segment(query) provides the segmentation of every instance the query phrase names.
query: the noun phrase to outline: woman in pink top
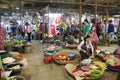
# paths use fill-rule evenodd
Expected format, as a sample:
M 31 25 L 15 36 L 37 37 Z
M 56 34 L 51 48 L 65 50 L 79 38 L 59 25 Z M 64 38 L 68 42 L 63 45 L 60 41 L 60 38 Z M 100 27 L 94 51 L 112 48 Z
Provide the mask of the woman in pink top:
M 28 36 L 28 41 L 31 42 L 31 29 L 29 24 L 28 23 L 24 24 L 26 25 L 26 32 Z
M 91 40 L 92 44 L 96 50 L 97 47 L 97 43 L 99 39 L 96 32 L 96 24 L 93 24 L 91 31 Z

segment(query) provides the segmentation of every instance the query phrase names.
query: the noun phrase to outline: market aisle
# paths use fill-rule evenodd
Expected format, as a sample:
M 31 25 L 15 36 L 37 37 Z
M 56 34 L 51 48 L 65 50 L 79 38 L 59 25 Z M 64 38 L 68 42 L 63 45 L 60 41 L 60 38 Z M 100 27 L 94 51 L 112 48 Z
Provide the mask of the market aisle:
M 26 53 L 23 55 L 27 58 L 29 65 L 27 69 L 23 70 L 22 74 L 26 77 L 26 80 L 75 80 L 73 79 L 67 75 L 64 69 L 64 66 L 59 65 L 52 63 L 54 64 L 47 64 L 47 65 L 43 63 L 43 45 L 38 42 L 40 41 L 32 41 L 32 48 L 31 53 Z M 105 73 L 101 79 L 99 80 L 115 80 L 117 75 L 117 73 L 113 72 L 105 72 Z M 111 52 L 115 51 L 114 50 L 117 46 L 118 45 L 113 45 L 109 47 L 107 46 L 102 46 L 101 48 L 105 50 L 107 50 Z M 70 50 L 61 50 L 64 51 L 72 51 Z M 78 53 L 78 50 L 74 50 L 74 51 Z
M 32 49 L 31 53 L 25 53 L 24 55 L 27 59 L 29 64 L 27 69 L 25 69 L 22 73 L 27 79 L 28 80 L 71 80 L 71 77 L 67 76 L 66 72 L 64 71 L 64 67 L 59 65 L 53 64 L 55 63 L 51 64 L 47 64 L 47 65 L 43 63 L 43 45 L 40 44 L 39 41 L 33 41 L 32 44 Z

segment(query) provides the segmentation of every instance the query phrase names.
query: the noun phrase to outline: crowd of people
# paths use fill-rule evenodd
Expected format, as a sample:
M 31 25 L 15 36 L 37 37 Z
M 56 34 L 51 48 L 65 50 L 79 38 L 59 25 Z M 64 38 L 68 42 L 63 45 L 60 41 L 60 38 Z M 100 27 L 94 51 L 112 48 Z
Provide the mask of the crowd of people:
M 104 37 L 102 38 L 108 37 L 108 41 L 109 45 L 111 44 L 114 39 L 118 39 L 119 43 L 120 46 L 120 21 L 119 24 L 116 28 L 112 22 L 112 20 L 106 21 L 106 20 L 102 23 L 103 22 L 96 23 L 92 23 L 92 27 L 90 24 L 88 20 L 86 19 L 85 19 L 82 25 L 76 24 L 72 24 L 70 25 L 66 24 L 63 22 L 58 26 L 56 26 L 56 27 L 57 34 L 52 37 L 58 36 L 58 35 L 62 37 L 62 41 L 65 42 L 67 37 L 69 36 L 74 39 L 73 40 L 72 42 L 71 40 L 71 43 L 74 42 L 75 39 L 79 39 L 79 32 L 80 34 L 79 30 L 80 28 L 82 29 L 82 33 L 83 39 L 78 46 L 78 49 L 81 56 L 81 60 L 87 59 L 90 58 L 94 58 L 95 54 L 94 53 L 97 48 L 97 42 L 101 39 L 100 36 Z M 23 39 L 26 38 L 28 42 L 31 42 L 31 38 L 32 39 L 44 40 L 43 39 L 44 34 L 48 34 L 48 27 L 46 23 L 42 23 L 42 21 L 40 24 L 36 24 L 36 27 L 33 29 L 29 23 L 25 23 L 24 25 L 20 25 L 19 27 L 14 27 L 16 26 L 11 27 L 11 32 L 7 34 L 9 34 L 13 36 L 18 36 L 18 35 L 22 37 Z M 5 34 L 6 34 L 3 28 L 0 25 L 0 50 L 3 50 L 4 48 L 4 42 Z M 114 52 L 115 57 L 120 58 L 120 47 L 118 47 Z
M 92 26 L 90 26 L 90 24 L 86 18 L 83 23 L 83 37 L 84 37 L 83 41 L 81 41 L 78 47 L 79 51 L 80 51 L 81 59 L 81 60 L 86 59 L 90 58 L 88 57 L 94 58 L 94 53 L 97 48 L 97 43 L 100 39 L 100 36 L 104 37 L 105 35 L 108 36 L 108 45 L 109 43 L 109 46 L 116 37 L 119 41 L 119 36 L 120 34 L 119 35 L 120 30 L 119 32 L 120 26 L 120 24 L 117 28 L 118 31 L 115 32 L 115 27 L 112 22 L 112 20 L 109 20 L 108 23 L 105 21 L 104 20 L 104 24 L 101 24 L 101 22 L 96 24 L 94 22 Z
M 95 23 L 95 21 L 91 23 L 86 19 L 85 19 L 82 25 L 78 24 L 65 24 L 64 20 L 60 25 L 55 26 L 56 28 L 55 27 L 56 34 L 53 35 L 53 37 L 58 36 L 58 35 L 62 37 L 64 43 L 66 40 L 66 38 L 70 37 L 72 41 L 71 43 L 72 43 L 76 40 L 79 39 L 79 30 L 81 27 L 82 31 L 83 32 L 81 32 L 83 37 L 85 38 L 89 36 L 91 40 L 91 42 L 94 48 L 96 49 L 97 47 L 97 43 L 101 38 L 102 35 L 102 38 L 108 37 L 109 46 L 111 44 L 114 39 L 116 39 L 120 40 L 120 25 L 120 21 L 117 27 L 112 23 L 112 20 L 101 22 Z M 18 26 L 20 27 L 12 26 L 11 28 L 11 32 L 9 34 L 13 35 L 11 36 L 15 36 L 17 35 L 22 36 L 23 40 L 24 39 L 26 38 L 30 43 L 31 41 L 31 39 L 37 39 L 42 41 L 44 37 L 44 34 L 48 34 L 49 28 L 47 23 L 40 22 L 40 23 L 35 24 L 34 29 L 32 25 L 26 22 L 27 23 L 25 23 L 21 25 Z M 119 40 L 119 45 L 120 43 L 120 42 Z

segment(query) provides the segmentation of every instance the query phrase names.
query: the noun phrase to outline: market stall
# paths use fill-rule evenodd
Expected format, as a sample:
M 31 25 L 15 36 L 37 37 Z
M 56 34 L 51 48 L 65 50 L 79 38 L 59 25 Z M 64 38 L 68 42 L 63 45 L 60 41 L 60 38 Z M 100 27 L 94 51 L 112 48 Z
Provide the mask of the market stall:
M 0 51 L 1 60 L 2 66 L 2 80 L 14 80 L 12 79 L 19 80 L 17 79 L 25 80 L 25 78 L 21 76 L 19 75 L 21 75 L 21 71 L 26 68 L 27 68 L 28 64 L 26 58 L 23 58 L 25 57 L 18 52 L 9 52 L 9 53 L 5 51 Z
M 108 51 L 102 50 L 97 50 L 98 55 L 97 53 L 96 58 L 97 58 L 102 61 L 107 65 L 107 69 L 114 72 L 118 72 L 120 69 L 120 59 L 118 58 L 113 54 Z
M 95 80 L 101 78 L 104 73 L 105 68 L 106 70 L 106 65 L 104 63 L 100 62 L 92 62 L 94 63 L 90 63 L 89 65 L 82 65 L 70 64 L 66 64 L 65 67 L 66 71 L 72 76 L 76 79 L 74 80 Z

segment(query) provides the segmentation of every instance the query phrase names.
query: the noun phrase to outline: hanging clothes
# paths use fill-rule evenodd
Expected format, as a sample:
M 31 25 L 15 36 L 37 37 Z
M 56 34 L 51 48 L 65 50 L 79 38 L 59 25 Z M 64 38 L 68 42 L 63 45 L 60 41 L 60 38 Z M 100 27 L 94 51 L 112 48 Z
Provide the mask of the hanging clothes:
M 61 24 L 61 18 L 59 17 L 56 18 L 56 23 L 59 24 Z
M 51 33 L 52 35 L 56 35 L 57 34 L 56 30 L 56 26 L 52 24 L 51 27 Z

